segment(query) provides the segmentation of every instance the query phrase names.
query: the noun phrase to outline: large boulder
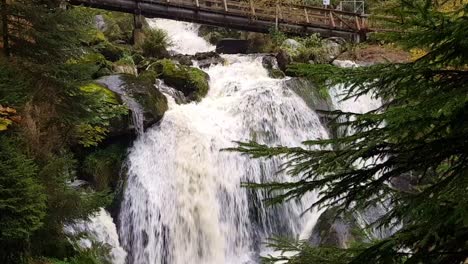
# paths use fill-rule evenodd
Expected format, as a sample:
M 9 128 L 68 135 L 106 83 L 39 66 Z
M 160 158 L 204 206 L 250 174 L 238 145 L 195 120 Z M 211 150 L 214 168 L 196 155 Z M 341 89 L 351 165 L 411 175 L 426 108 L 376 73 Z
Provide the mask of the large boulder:
M 296 40 L 292 39 L 287 39 L 283 41 L 282 46 L 283 47 L 288 49 L 294 52 L 298 51 L 299 49 L 304 47 L 305 46 Z
M 286 51 L 285 50 L 281 50 L 277 53 L 276 57 L 278 66 L 283 72 L 286 72 L 287 66 L 292 63 L 292 58 L 290 54 Z
M 218 43 L 216 47 L 216 52 L 222 54 L 246 54 L 248 50 L 249 46 L 249 42 L 247 40 L 231 39 L 223 39 L 218 42 Z
M 365 233 L 359 225 L 357 220 L 353 214 L 348 212 L 346 213 L 338 213 L 337 208 L 329 208 L 319 218 L 312 232 L 309 242 L 314 246 L 326 246 L 344 248 L 349 248 L 350 244 L 357 241 L 365 241 L 367 238 Z
M 200 69 L 179 64 L 173 61 L 166 59 L 157 62 L 153 64 L 150 68 L 150 70 L 154 70 L 156 73 L 158 78 L 162 79 L 164 83 L 182 92 L 188 99 L 196 101 L 200 101 L 208 92 L 209 88 L 209 75 Z
M 130 96 L 142 107 L 144 120 L 143 121 L 144 130 L 161 120 L 168 108 L 167 98 L 155 87 L 156 77 L 157 74 L 153 71 L 145 71 L 137 77 L 130 75 L 122 75 L 121 78 L 124 82 L 125 92 Z
M 284 72 L 280 70 L 278 65 L 276 57 L 272 55 L 267 55 L 262 58 L 262 64 L 267 71 L 268 71 L 269 75 L 271 78 L 280 79 L 285 77 L 285 76 Z

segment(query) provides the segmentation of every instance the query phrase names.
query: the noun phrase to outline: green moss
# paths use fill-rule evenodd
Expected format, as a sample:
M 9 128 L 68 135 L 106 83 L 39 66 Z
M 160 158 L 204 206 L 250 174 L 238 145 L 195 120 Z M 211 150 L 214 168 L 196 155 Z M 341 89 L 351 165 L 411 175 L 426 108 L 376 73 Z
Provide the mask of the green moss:
M 127 89 L 144 109 L 146 112 L 150 112 L 154 117 L 157 120 L 161 119 L 166 111 L 168 110 L 168 105 L 167 98 L 158 90 L 154 86 L 156 79 L 157 74 L 153 71 L 145 71 L 137 77 L 132 76 L 128 75 L 122 76 L 122 78 L 126 84 Z
M 114 92 L 103 86 L 95 83 L 91 83 L 80 87 L 80 90 L 86 93 L 91 93 L 95 94 L 99 96 L 106 102 L 112 104 L 120 104 L 120 98 Z
M 127 53 L 129 53 L 129 50 L 128 50 L 122 46 L 116 45 L 111 43 L 107 41 L 105 41 L 96 46 L 96 50 L 100 53 L 108 60 L 113 62 L 117 61 L 123 57 Z
M 92 181 L 94 185 L 97 190 L 103 190 L 107 188 L 110 188 L 114 189 L 117 185 L 118 180 L 121 166 L 126 154 L 126 146 L 118 144 L 114 144 L 107 147 L 103 149 L 100 149 L 90 154 L 85 158 L 83 166 L 84 171 L 86 174 Z
M 286 76 L 281 70 L 277 69 L 271 69 L 269 72 L 269 76 L 272 78 L 277 79 L 281 79 L 285 77 Z
M 122 58 L 115 62 L 116 65 L 126 66 L 128 65 L 135 66 L 135 63 L 132 57 L 133 56 L 126 55 L 125 54 Z
M 96 146 L 102 141 L 103 141 L 108 134 L 111 125 L 111 121 L 122 118 L 128 114 L 128 108 L 122 104 L 120 98 L 117 94 L 103 86 L 95 83 L 91 83 L 86 85 L 81 86 L 80 89 L 86 99 L 87 109 L 91 114 L 89 118 L 76 125 L 75 130 L 75 135 L 79 143 L 85 147 Z
M 197 68 L 181 65 L 167 59 L 165 59 L 157 62 L 151 67 L 166 84 L 171 86 L 181 91 L 186 96 L 193 100 L 200 101 L 208 93 L 209 89 L 209 78 L 208 74 Z

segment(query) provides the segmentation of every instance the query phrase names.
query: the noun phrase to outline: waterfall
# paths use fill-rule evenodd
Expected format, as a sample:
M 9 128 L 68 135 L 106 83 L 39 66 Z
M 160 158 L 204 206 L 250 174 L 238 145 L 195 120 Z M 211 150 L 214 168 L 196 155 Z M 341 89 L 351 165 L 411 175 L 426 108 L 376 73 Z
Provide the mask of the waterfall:
M 116 227 L 110 214 L 102 208 L 96 215 L 90 217 L 88 220 L 79 222 L 65 227 L 65 231 L 67 234 L 74 235 L 86 234 L 86 238 L 80 238 L 77 245 L 82 248 L 92 248 L 93 243 L 97 243 L 110 249 L 110 255 L 108 260 L 115 264 L 125 264 L 125 261 L 127 253 L 125 251 L 120 245 Z
M 329 137 L 316 113 L 309 108 L 303 100 L 285 85 L 285 80 L 271 79 L 262 65 L 262 57 L 258 55 L 225 55 L 226 64 L 213 66 L 206 70 L 210 77 L 210 92 L 201 102 L 179 105 L 169 96 L 169 109 L 160 123 L 138 138 L 130 152 L 128 160 L 128 177 L 120 219 L 120 235 L 122 244 L 128 253 L 127 261 L 131 264 L 179 264 L 192 263 L 209 264 L 230 263 L 234 264 L 259 262 L 258 258 L 264 249 L 261 242 L 274 235 L 299 237 L 312 228 L 319 215 L 315 210 L 301 215 L 305 210 L 316 198 L 313 193 L 304 198 L 273 207 L 266 207 L 261 201 L 269 196 L 266 192 L 241 188 L 241 182 L 289 181 L 288 176 L 278 171 L 281 160 L 275 159 L 267 161 L 253 160 L 237 153 L 221 152 L 223 148 L 234 146 L 234 141 L 254 140 L 260 143 L 272 145 L 299 146 L 303 140 Z M 210 45 L 196 35 L 196 27 L 186 23 L 162 20 L 152 20 L 149 24 L 166 29 L 175 43 L 174 52 L 189 53 L 211 49 Z

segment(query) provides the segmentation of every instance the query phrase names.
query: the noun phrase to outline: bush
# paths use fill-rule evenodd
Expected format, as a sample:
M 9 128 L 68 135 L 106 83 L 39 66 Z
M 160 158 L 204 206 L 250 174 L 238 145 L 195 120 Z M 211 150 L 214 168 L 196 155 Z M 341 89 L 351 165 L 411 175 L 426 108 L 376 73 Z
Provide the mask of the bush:
M 36 178 L 38 169 L 35 163 L 21 152 L 17 143 L 3 135 L 0 138 L 0 234 L 0 263 L 23 263 L 28 251 L 29 238 L 33 232 L 42 226 L 46 210 L 45 199 L 43 192 L 43 188 Z
M 86 147 L 97 146 L 106 136 L 109 131 L 111 120 L 124 116 L 128 114 L 128 108 L 120 102 L 119 98 L 116 94 L 105 87 L 92 83 L 91 84 L 85 85 L 80 88 L 86 99 L 85 105 L 87 106 L 87 109 L 90 114 L 89 118 L 82 120 L 82 122 L 76 126 L 75 132 L 75 136 L 80 144 Z
M 167 57 L 168 53 L 167 54 L 167 49 L 171 44 L 171 43 L 167 34 L 165 31 L 158 29 L 149 29 L 145 31 L 145 38 L 143 42 L 140 46 L 144 56 L 148 57 L 161 58 Z
M 116 144 L 107 147 L 107 148 L 98 150 L 92 153 L 86 157 L 83 165 L 84 171 L 87 174 L 91 177 L 95 187 L 98 190 L 103 190 L 110 187 L 115 189 L 119 177 L 121 165 L 125 157 L 126 147 L 120 144 Z

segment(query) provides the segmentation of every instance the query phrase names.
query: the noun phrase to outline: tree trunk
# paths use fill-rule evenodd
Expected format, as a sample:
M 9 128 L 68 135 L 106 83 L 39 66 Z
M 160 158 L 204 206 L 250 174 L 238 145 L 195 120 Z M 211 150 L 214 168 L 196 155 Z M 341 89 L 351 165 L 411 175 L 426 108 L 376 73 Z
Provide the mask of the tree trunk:
M 8 30 L 8 18 L 7 5 L 6 0 L 1 0 L 1 12 L 2 26 L 3 44 L 3 48 L 5 56 L 8 57 L 10 56 L 9 35 Z

